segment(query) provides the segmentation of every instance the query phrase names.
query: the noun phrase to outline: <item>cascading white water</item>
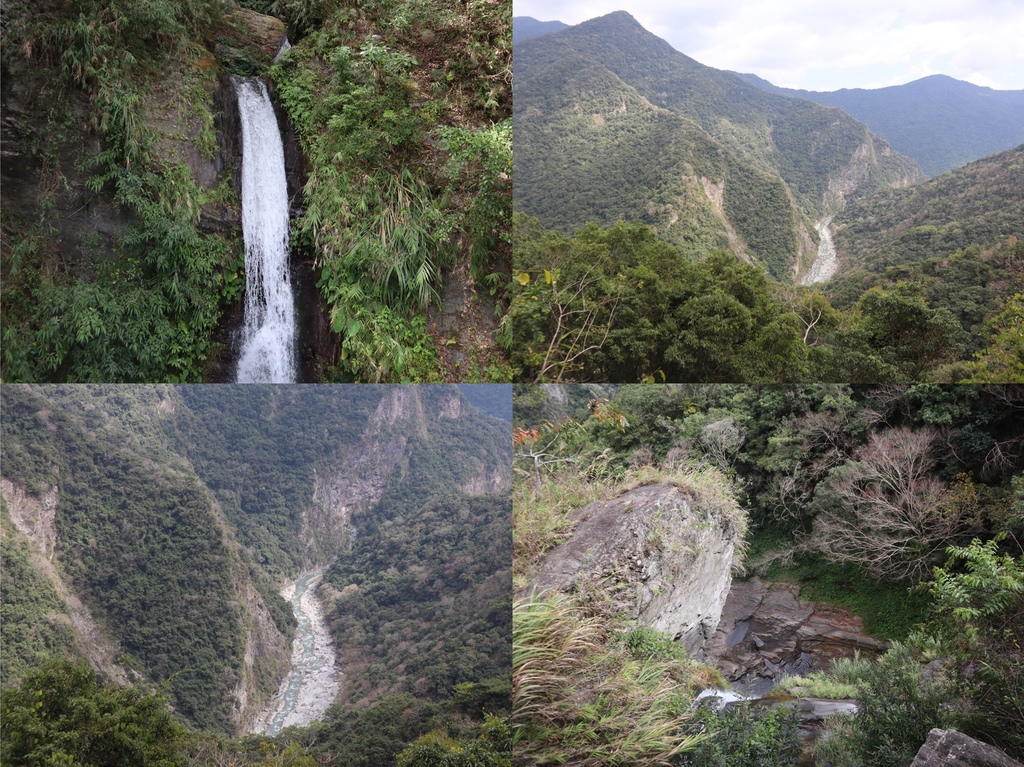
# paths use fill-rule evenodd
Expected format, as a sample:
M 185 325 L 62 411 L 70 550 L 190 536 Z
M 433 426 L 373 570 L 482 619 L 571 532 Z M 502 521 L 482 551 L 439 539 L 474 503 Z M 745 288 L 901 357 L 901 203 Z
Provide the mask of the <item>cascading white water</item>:
M 289 274 L 289 214 L 283 145 L 275 114 L 265 84 L 258 78 L 237 77 L 233 78 L 237 95 L 242 132 L 242 221 L 245 250 L 246 285 L 243 336 L 237 374 L 238 383 L 289 383 L 295 381 L 295 309 Z
M 291 49 L 290 41 L 286 37 L 282 43 L 277 54 L 274 59 L 274 64 L 278 61 L 284 53 Z

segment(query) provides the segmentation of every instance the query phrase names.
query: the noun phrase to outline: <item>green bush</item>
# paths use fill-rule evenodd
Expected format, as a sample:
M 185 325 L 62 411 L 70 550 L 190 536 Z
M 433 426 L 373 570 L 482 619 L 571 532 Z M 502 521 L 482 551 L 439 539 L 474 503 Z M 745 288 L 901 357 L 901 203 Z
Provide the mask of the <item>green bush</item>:
M 675 763 L 681 767 L 797 767 L 802 751 L 799 731 L 800 715 L 793 707 L 781 706 L 760 710 L 741 704 L 730 706 L 720 713 L 702 705 L 697 714 L 697 731 L 707 736 L 692 753 L 685 754 Z
M 930 665 L 925 669 L 920 658 L 909 645 L 896 643 L 878 662 L 861 661 L 863 678 L 858 697 L 858 711 L 845 726 L 835 730 L 817 744 L 816 753 L 822 761 L 830 761 L 837 767 L 903 767 L 911 761 L 933 727 L 962 729 L 967 718 L 955 684 L 941 669 Z
M 164 698 L 143 693 L 134 688 L 102 683 L 97 676 L 84 662 L 51 661 L 28 674 L 19 687 L 5 690 L 0 707 L 4 724 L 4 733 L 0 748 L 3 763 L 16 767 L 35 765 L 94 765 L 98 767 L 176 766 L 178 750 L 184 731 L 173 719 Z

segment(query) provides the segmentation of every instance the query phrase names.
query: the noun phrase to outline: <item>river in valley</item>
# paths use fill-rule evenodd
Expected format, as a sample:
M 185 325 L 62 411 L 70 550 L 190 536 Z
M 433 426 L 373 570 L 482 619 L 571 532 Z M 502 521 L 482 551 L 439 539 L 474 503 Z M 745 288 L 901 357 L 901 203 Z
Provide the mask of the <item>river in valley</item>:
M 291 669 L 274 698 L 253 725 L 252 732 L 274 737 L 283 729 L 292 726 L 305 726 L 321 718 L 333 701 L 339 689 L 339 674 L 335 667 L 335 654 L 320 603 L 314 593 L 325 570 L 320 569 L 303 574 L 296 582 L 282 590 L 282 596 L 291 603 L 298 625 L 293 644 Z
M 827 281 L 835 274 L 837 267 L 837 256 L 829 227 L 833 217 L 829 216 L 820 220 L 815 226 L 820 238 L 818 253 L 810 272 L 804 279 L 802 284 L 807 285 Z

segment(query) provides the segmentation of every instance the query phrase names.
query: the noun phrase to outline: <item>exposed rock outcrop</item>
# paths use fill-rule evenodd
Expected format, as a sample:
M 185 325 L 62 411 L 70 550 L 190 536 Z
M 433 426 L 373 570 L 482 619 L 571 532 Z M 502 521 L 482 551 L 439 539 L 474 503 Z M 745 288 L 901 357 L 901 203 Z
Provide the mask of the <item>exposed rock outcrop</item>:
M 705 658 L 717 665 L 726 678 L 751 694 L 762 694 L 785 674 L 805 674 L 811 671 L 826 669 L 833 658 L 852 656 L 856 650 L 865 653 L 882 653 L 888 645 L 865 634 L 862 619 L 844 608 L 817 604 L 799 598 L 799 587 L 785 583 L 767 584 L 757 578 L 732 583 L 717 630 L 703 648 Z
M 263 598 L 254 587 L 250 579 L 236 586 L 245 595 L 245 610 L 243 618 L 245 629 L 245 650 L 239 683 L 234 690 L 237 714 L 236 721 L 240 727 L 251 721 L 266 703 L 266 699 L 279 679 L 283 677 L 289 656 L 289 639 L 278 630 Z
M 42 494 L 41 498 L 35 498 L 23 489 L 7 479 L 1 479 L 0 490 L 5 501 L 12 520 L 17 529 L 30 540 L 38 552 L 48 561 L 52 561 L 57 537 L 55 519 L 58 497 L 58 489 L 56 485 Z
M 1024 767 L 1022 763 L 1008 756 L 996 747 L 976 740 L 955 730 L 944 730 L 936 728 L 931 730 L 925 743 L 920 749 L 910 767 Z
M 623 614 L 678 639 L 690 651 L 695 652 L 716 629 L 728 591 L 738 534 L 735 524 L 702 507 L 696 494 L 671 484 L 655 484 L 633 489 L 612 500 L 595 502 L 577 512 L 581 521 L 570 539 L 548 553 L 541 562 L 532 586 L 538 589 L 568 592 L 598 589 L 609 595 Z

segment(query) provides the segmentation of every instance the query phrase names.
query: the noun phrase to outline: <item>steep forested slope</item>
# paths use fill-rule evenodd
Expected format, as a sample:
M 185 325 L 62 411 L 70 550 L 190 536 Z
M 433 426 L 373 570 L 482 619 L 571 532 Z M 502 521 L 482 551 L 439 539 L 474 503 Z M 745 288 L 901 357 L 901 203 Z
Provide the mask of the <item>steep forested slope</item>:
M 48 396 L 28 387 L 5 386 L 3 390 L 4 480 L 16 484 L 31 496 L 56 495 L 51 526 L 36 530 L 51 545 L 51 556 L 64 581 L 86 604 L 101 627 L 122 647 L 122 655 L 106 659 L 160 682 L 168 679 L 179 712 L 202 726 L 228 732 L 235 728 L 239 700 L 249 692 L 255 697 L 269 693 L 276 682 L 286 642 L 273 625 L 255 628 L 268 639 L 261 670 L 242 658 L 260 598 L 249 594 L 247 565 L 234 545 L 210 493 L 181 459 L 160 450 L 149 451 L 120 426 L 121 413 L 107 413 L 103 399 L 64 390 Z M 151 390 L 143 403 L 136 394 L 125 391 L 115 400 L 156 417 L 162 394 Z
M 456 686 L 492 678 L 507 690 L 507 675 L 511 660 L 511 498 L 440 496 L 386 521 L 375 519 L 372 527 L 362 532 L 351 550 L 342 554 L 327 574 L 326 581 L 332 587 L 331 628 L 349 670 L 341 690 L 345 700 L 352 703 L 390 693 L 411 693 L 436 699 L 448 698 Z
M 835 239 L 841 262 L 878 271 L 889 267 L 927 259 L 971 246 L 989 247 L 1012 237 L 1024 237 L 1024 150 L 1023 146 L 982 159 L 924 183 L 903 189 L 882 190 L 850 204 L 835 219 Z
M 1024 146 L 974 162 L 922 184 L 903 190 L 883 190 L 850 204 L 835 220 L 835 240 L 840 264 L 839 273 L 825 289 L 837 307 L 845 308 L 872 287 L 892 288 L 902 283 L 920 293 L 932 307 L 948 309 L 971 336 L 969 351 L 976 352 L 988 345 L 986 324 L 1006 308 L 1012 296 L 1024 292 L 1022 261 L 1024 228 Z
M 508 668 L 507 577 L 509 456 L 508 425 L 473 409 L 455 387 L 147 387 L 3 386 L 3 542 L 5 619 L 25 634 L 4 648 L 4 682 L 13 682 L 48 655 L 81 655 L 125 681 L 165 682 L 179 714 L 197 726 L 229 733 L 247 727 L 279 682 L 286 666 L 293 618 L 277 589 L 301 570 L 343 558 L 345 576 L 372 587 L 358 616 L 379 626 L 388 602 L 371 599 L 397 572 L 421 574 L 423 588 L 402 596 L 403 642 L 425 643 L 421 657 L 431 668 L 459 660 L 427 686 L 401 683 L 379 691 L 407 690 L 425 698 L 451 698 L 454 683 L 474 683 Z M 347 674 L 354 690 L 374 686 L 381 663 L 402 679 L 405 648 L 381 643 L 374 632 Z M 435 659 L 435 643 L 447 635 L 444 652 Z M 352 598 L 352 591 L 334 589 L 333 598 Z
M 873 89 L 843 89 L 832 92 L 818 92 L 777 87 L 755 75 L 739 74 L 744 80 L 769 92 L 805 99 L 820 104 L 838 107 L 869 126 L 873 132 L 889 141 L 896 150 L 916 160 L 930 177 L 938 175 L 990 154 L 1008 149 L 1024 141 L 1024 91 L 999 91 L 940 75 L 933 75 L 902 85 Z

